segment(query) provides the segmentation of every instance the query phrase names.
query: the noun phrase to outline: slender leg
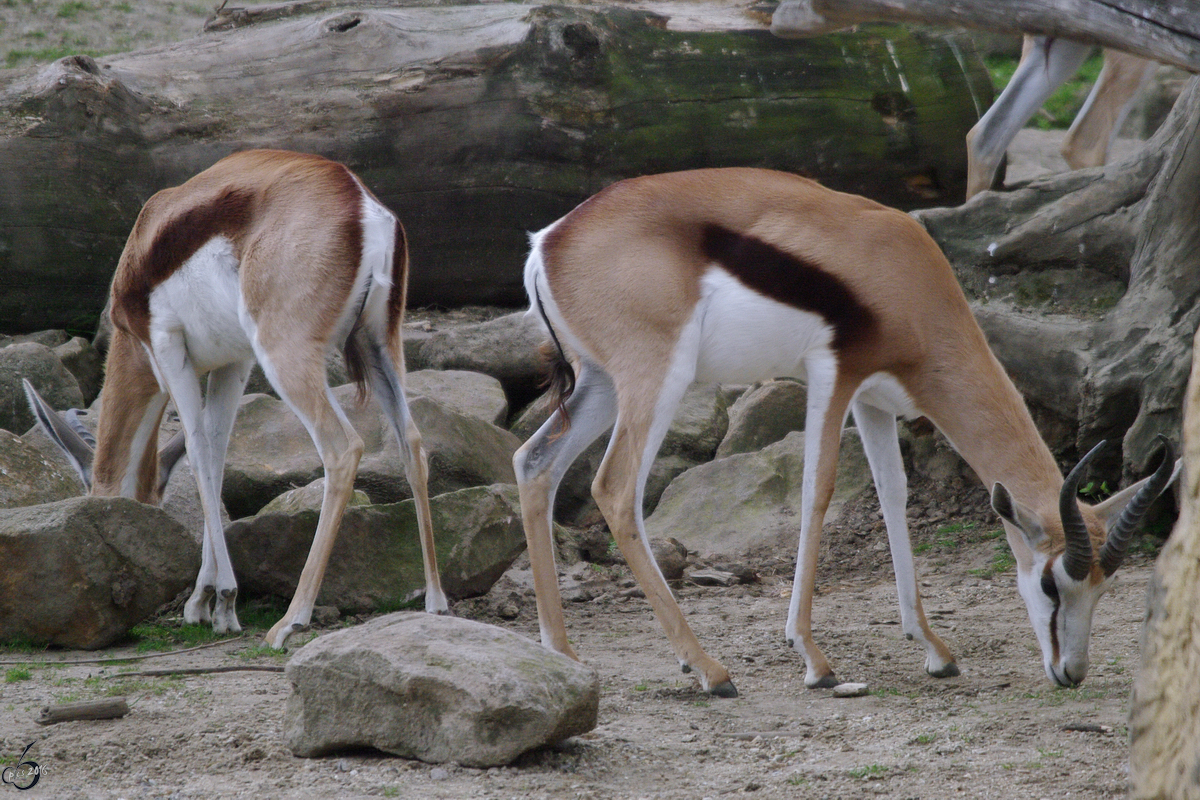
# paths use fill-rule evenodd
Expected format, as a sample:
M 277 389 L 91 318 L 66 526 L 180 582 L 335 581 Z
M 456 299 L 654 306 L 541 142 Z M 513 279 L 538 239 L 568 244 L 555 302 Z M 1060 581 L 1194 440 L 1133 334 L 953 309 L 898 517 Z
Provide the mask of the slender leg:
M 1057 38 L 1027 37 L 1022 59 L 1008 85 L 985 114 L 967 135 L 968 169 L 967 199 L 989 188 L 1005 151 L 1017 133 L 1055 90 L 1078 70 L 1092 49 L 1091 45 Z
M 207 421 L 201 394 L 200 381 L 188 354 L 182 331 L 152 333 L 152 346 L 158 373 L 163 379 L 174 402 L 184 429 L 187 450 L 199 491 L 205 522 L 202 549 L 202 562 L 193 593 L 185 604 L 184 619 L 191 624 L 212 621 L 216 631 L 225 633 L 230 622 L 229 614 L 213 618 L 210 609 L 212 597 L 227 598 L 230 606 L 236 596 L 237 586 L 225 547 L 220 515 L 220 472 L 223 468 L 224 446 L 218 454 L 212 431 Z
M 428 613 L 449 614 L 449 604 L 440 582 L 429 502 L 427 454 L 422 445 L 421 435 L 411 415 L 401 381 L 403 366 L 399 358 L 393 358 L 378 342 L 364 341 L 363 349 L 370 362 L 372 388 L 398 439 L 406 477 L 413 491 L 416 508 L 426 584 L 425 595 L 425 609 Z
M 241 628 L 236 615 L 236 582 L 219 515 L 219 503 L 223 482 L 223 470 L 230 437 L 241 397 L 253 363 L 248 361 L 229 364 L 210 373 L 204 408 L 204 421 L 206 436 L 211 448 L 209 462 L 213 472 L 208 478 L 217 499 L 218 516 L 215 522 L 209 520 L 206 513 L 206 541 L 212 542 L 212 554 L 215 561 L 217 587 L 233 586 L 233 589 L 221 588 L 216 595 L 213 613 L 213 629 L 218 632 L 239 632 Z
M 896 579 L 903 630 L 908 639 L 916 639 L 924 645 L 927 654 L 924 668 L 933 677 L 949 677 L 958 675 L 959 671 L 948 648 L 930 629 L 924 614 L 915 574 L 915 568 L 906 520 L 907 485 L 897 433 L 896 416 L 860 401 L 854 404 L 853 411 L 876 487 L 888 534 Z
M 563 431 L 563 422 L 558 411 L 515 453 L 513 461 L 519 489 L 523 521 L 534 579 L 542 644 L 547 648 L 579 660 L 567 640 L 555 562 L 552 531 L 552 514 L 556 491 L 567 470 L 578 456 L 615 422 L 617 402 L 611 379 L 598 367 L 585 360 L 581 366 L 574 391 L 565 404 L 571 424 Z
M 704 651 L 681 611 L 651 553 L 643 524 L 642 501 L 644 486 L 651 464 L 667 431 L 680 401 L 694 374 L 695 357 L 684 336 L 672 368 L 665 371 L 666 379 L 657 397 L 631 393 L 625 396 L 618 388 L 619 408 L 617 422 L 606 455 L 593 484 L 593 494 L 628 564 L 665 631 L 685 672 L 698 671 L 702 688 L 715 695 L 725 697 L 738 696 L 727 670 Z M 698 346 L 698 328 L 693 346 Z
M 325 469 L 325 488 L 317 529 L 294 596 L 284 616 L 267 634 L 267 643 L 274 648 L 282 648 L 291 634 L 308 626 L 313 608 L 336 537 L 338 526 L 353 489 L 353 482 L 363 450 L 362 440 L 353 429 L 325 383 L 324 353 L 283 352 L 275 358 L 268 354 L 260 354 L 260 362 L 266 360 L 269 364 L 265 372 L 281 395 L 305 425 L 317 447 Z
M 811 619 L 817 560 L 824 516 L 833 492 L 841 432 L 849 402 L 849 391 L 838 383 L 836 359 L 831 355 L 807 358 L 808 385 L 805 452 L 803 473 L 801 527 L 796 570 L 785 631 L 787 640 L 804 658 L 806 665 L 805 685 L 810 688 L 827 688 L 838 684 L 838 679 L 812 636 Z
M 1105 49 L 1103 67 L 1084 104 L 1064 139 L 1061 153 L 1072 170 L 1106 164 L 1109 150 L 1132 106 L 1132 102 L 1155 70 L 1156 63 L 1120 51 Z

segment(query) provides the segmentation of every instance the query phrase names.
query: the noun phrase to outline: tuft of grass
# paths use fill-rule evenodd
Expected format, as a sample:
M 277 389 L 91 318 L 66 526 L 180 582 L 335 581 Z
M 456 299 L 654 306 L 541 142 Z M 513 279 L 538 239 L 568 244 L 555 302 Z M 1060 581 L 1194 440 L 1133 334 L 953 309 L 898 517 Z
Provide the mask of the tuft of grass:
M 130 637 L 136 641 L 136 651 L 142 653 L 171 650 L 180 647 L 189 647 L 238 636 L 238 634 L 215 634 L 210 626 L 202 624 L 189 625 L 180 623 L 175 624 L 159 623 L 144 623 L 134 626 L 130 632 Z
M 13 683 L 31 679 L 32 674 L 29 668 L 25 667 L 14 667 L 6 670 L 5 675 L 5 683 Z
M 985 579 L 990 579 L 998 575 L 1007 573 L 1014 569 L 1016 564 L 1015 558 L 1005 542 L 999 542 L 994 547 L 994 552 L 992 560 L 987 567 L 969 570 L 970 574 Z
M 46 643 L 37 641 L 27 636 L 21 635 L 17 635 L 0 642 L 0 653 L 13 654 L 21 653 L 26 654 L 41 653 L 46 651 L 48 646 Z
M 938 737 L 936 733 L 924 733 L 916 736 L 909 741 L 910 744 L 923 745 L 929 745 L 936 741 Z
M 878 764 L 874 764 L 853 769 L 848 772 L 850 777 L 860 779 L 876 778 L 884 776 L 888 771 L 888 767 Z
M 58 7 L 56 15 L 59 19 L 64 19 L 71 20 L 76 18 L 80 13 L 94 10 L 90 4 L 81 0 L 69 0 Z

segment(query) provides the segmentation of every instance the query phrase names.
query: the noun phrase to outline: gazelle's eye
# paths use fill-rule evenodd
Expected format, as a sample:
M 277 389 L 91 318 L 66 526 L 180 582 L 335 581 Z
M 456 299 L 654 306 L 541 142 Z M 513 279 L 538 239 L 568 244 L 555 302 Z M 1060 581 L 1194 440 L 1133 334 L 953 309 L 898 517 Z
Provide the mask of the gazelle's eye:
M 1044 594 L 1057 604 L 1059 600 L 1059 593 L 1052 573 L 1046 569 L 1041 578 L 1041 588 Z

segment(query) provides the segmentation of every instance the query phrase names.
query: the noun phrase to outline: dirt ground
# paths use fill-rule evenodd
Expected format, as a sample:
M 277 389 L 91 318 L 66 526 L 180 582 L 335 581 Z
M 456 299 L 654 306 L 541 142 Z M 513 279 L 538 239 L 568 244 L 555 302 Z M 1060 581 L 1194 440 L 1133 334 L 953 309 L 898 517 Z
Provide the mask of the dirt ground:
M 1150 560 L 1135 554 L 1097 611 L 1091 647 L 1092 669 L 1085 683 L 1073 690 L 1055 689 L 1046 678 L 995 520 L 987 514 L 982 488 L 943 498 L 914 486 L 914 543 L 930 622 L 955 653 L 963 675 L 939 681 L 923 674 L 923 652 L 902 636 L 884 531 L 869 491 L 826 528 L 814 630 L 841 679 L 868 683 L 869 695 L 844 700 L 803 687 L 803 661 L 782 641 L 793 559 L 783 555 L 711 566 L 754 569 L 758 580 L 726 588 L 678 584 L 679 600 L 706 649 L 730 668 L 741 695 L 731 700 L 711 698 L 679 671 L 657 622 L 620 563 L 576 565 L 585 590 L 566 608 L 569 630 L 577 651 L 600 675 L 602 694 L 598 728 L 551 749 L 528 754 L 513 766 L 486 770 L 430 765 L 364 751 L 317 759 L 295 759 L 283 745 L 282 720 L 289 685 L 283 673 L 255 671 L 163 677 L 129 674 L 150 669 L 284 664 L 250 637 L 137 662 L 20 667 L 7 663 L 0 707 L 0 756 L 10 765 L 23 750 L 45 770 L 38 785 L 20 796 L 53 798 L 330 797 L 511 798 L 829 798 L 875 796 L 887 798 L 1110 797 L 1125 794 L 1128 702 Z M 456 613 L 538 637 L 534 599 L 520 561 L 486 597 L 456 603 Z M 34 721 L 44 704 L 114 695 L 126 696 L 133 710 L 123 719 L 40 726 Z M 24 657 L 41 661 L 130 655 L 132 648 L 99 653 L 0 654 L 5 662 Z

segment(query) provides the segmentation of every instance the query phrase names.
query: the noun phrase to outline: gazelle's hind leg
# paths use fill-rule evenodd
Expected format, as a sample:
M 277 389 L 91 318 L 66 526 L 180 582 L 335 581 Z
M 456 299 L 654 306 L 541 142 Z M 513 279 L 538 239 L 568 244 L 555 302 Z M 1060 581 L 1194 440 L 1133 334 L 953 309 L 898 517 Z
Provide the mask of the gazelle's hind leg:
M 552 518 L 555 495 L 562 478 L 575 459 L 615 422 L 617 405 L 615 390 L 609 376 L 586 359 L 581 366 L 573 392 L 565 403 L 569 424 L 564 433 L 561 412 L 557 411 L 517 450 L 513 460 L 519 490 L 524 526 L 534 580 L 542 644 L 547 648 L 578 659 L 567 639 L 556 569 L 552 532 Z
M 283 618 L 270 629 L 265 640 L 271 647 L 282 648 L 291 634 L 308 626 L 316 599 L 344 510 L 352 493 L 354 480 L 364 444 L 349 423 L 326 384 L 324 348 L 314 345 L 305 353 L 293 341 L 273 350 L 258 353 L 269 380 L 303 423 L 314 441 L 324 466 L 325 476 L 324 494 L 316 532 L 294 596 Z
M 808 377 L 805 448 L 802 485 L 801 530 L 799 540 L 796 570 L 785 631 L 787 640 L 804 658 L 806 665 L 805 685 L 809 688 L 827 688 L 837 685 L 838 679 L 813 638 L 811 620 L 817 561 L 824 517 L 833 492 L 841 432 L 850 399 L 850 390 L 838 382 L 836 359 L 830 355 L 805 359 Z
M 934 677 L 950 677 L 959 675 L 953 656 L 943 642 L 930 629 L 924 613 L 916 580 L 915 568 L 906 520 L 907 485 L 897 433 L 896 416 L 858 400 L 853 406 L 854 416 L 872 472 L 887 530 L 896 579 L 902 625 L 906 638 L 920 641 L 926 649 L 925 670 Z
M 183 426 L 187 450 L 199 492 L 205 521 L 202 548 L 202 561 L 194 590 L 184 608 L 184 621 L 193 624 L 211 621 L 215 632 L 240 631 L 235 609 L 237 585 L 224 537 L 220 514 L 220 497 L 225 456 L 238 401 L 249 373 L 249 365 L 244 363 L 229 364 L 210 373 L 207 400 L 202 399 L 199 378 L 188 355 L 184 335 L 179 331 L 153 334 L 153 349 L 158 372 L 166 384 Z M 215 613 L 210 610 L 210 602 L 215 600 Z
M 449 614 L 449 605 L 440 582 L 428 495 L 428 474 L 427 455 L 422 445 L 421 435 L 411 415 L 402 385 L 402 357 L 389 354 L 383 345 L 368 335 L 360 335 L 363 352 L 368 362 L 370 383 L 375 395 L 397 436 L 406 476 L 414 495 L 426 583 L 425 596 L 425 610 L 430 613 Z
M 727 670 L 704 651 L 681 611 L 651 553 L 643 525 L 642 504 L 644 486 L 650 467 L 685 391 L 691 382 L 695 370 L 665 369 L 666 380 L 656 397 L 653 392 L 619 392 L 619 408 L 617 420 L 607 452 L 592 486 L 593 494 L 624 557 L 666 633 L 685 672 L 697 671 L 703 688 L 712 694 L 724 697 L 738 696 Z M 675 366 L 695 361 L 677 355 Z

